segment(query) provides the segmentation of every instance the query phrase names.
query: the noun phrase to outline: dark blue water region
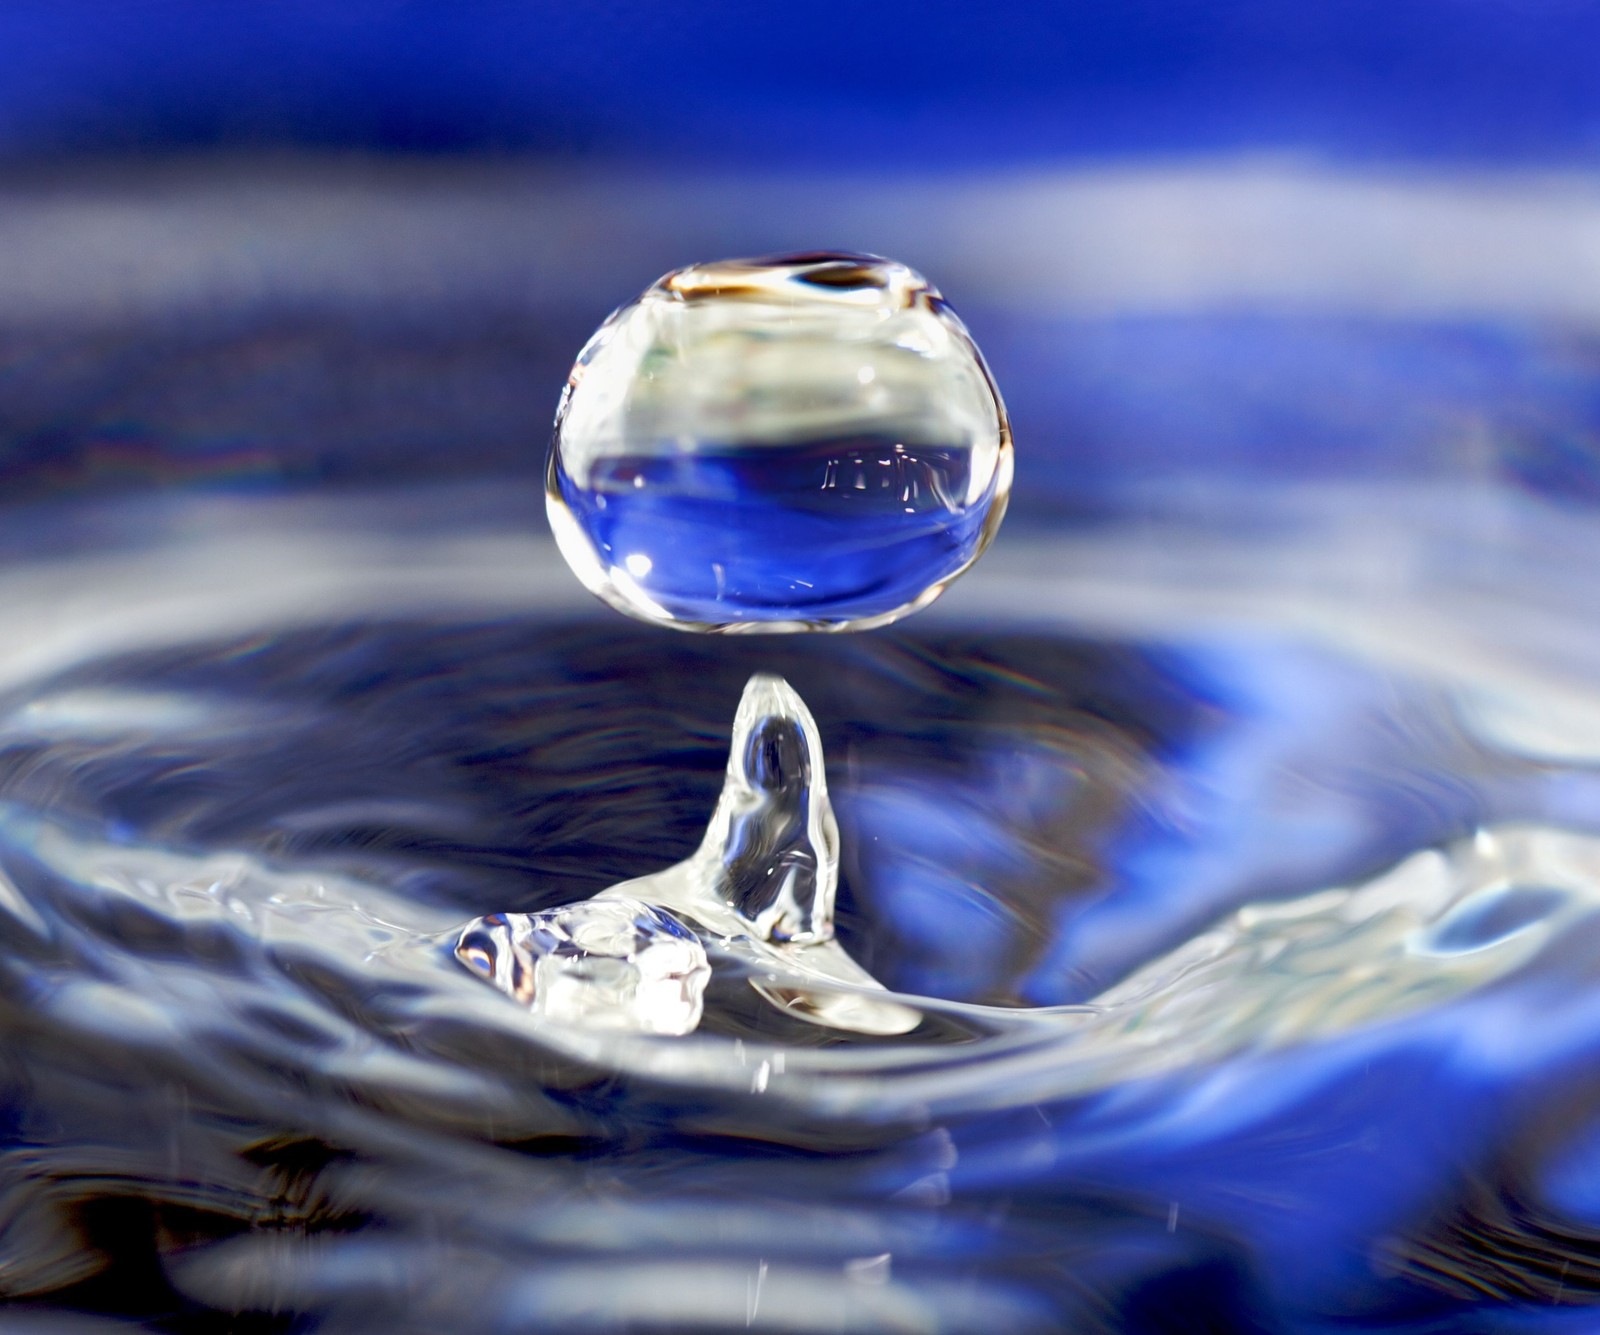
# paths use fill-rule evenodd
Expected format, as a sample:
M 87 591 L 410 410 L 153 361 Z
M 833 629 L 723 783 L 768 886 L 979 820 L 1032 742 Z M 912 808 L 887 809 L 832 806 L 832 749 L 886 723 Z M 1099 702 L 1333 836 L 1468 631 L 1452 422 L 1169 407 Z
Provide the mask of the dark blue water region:
M 995 494 L 995 482 L 969 504 L 966 497 L 971 470 L 968 449 L 853 437 L 783 446 L 766 445 L 619 456 L 595 462 L 583 487 L 559 471 L 559 493 L 606 568 L 617 568 L 675 619 L 693 621 L 857 620 L 887 614 L 912 602 L 928 587 L 952 576 L 974 558 Z
M 633 0 L 604 5 L 387 3 L 377 0 L 224 7 L 188 0 L 129 5 L 29 0 L 0 13 L 0 150 L 15 155 L 253 145 L 309 145 L 408 151 L 507 149 L 880 166 L 884 162 L 990 161 L 1275 145 L 1379 156 L 1592 157 L 1600 147 L 1600 97 L 1591 62 L 1600 44 L 1600 9 L 1588 4 L 1530 4 L 1509 0 L 1284 5 L 1265 0 L 969 4 L 891 0 L 863 6 L 808 0 L 767 9 L 718 0 L 668 6 Z
M 1025 316 L 976 306 L 966 312 L 1007 399 L 1018 445 L 1009 525 L 1056 525 L 1115 515 L 1159 492 L 1209 483 L 1409 480 L 1511 487 L 1569 506 L 1600 505 L 1600 341 L 1587 332 L 1506 325 L 1236 315 L 1085 319 Z M 449 311 L 429 320 L 365 313 L 257 312 L 121 327 L 0 333 L 0 500 L 11 502 L 199 488 L 245 494 L 505 477 L 538 490 L 558 392 L 593 319 L 593 311 Z M 0 552 L 21 532 L 0 525 Z

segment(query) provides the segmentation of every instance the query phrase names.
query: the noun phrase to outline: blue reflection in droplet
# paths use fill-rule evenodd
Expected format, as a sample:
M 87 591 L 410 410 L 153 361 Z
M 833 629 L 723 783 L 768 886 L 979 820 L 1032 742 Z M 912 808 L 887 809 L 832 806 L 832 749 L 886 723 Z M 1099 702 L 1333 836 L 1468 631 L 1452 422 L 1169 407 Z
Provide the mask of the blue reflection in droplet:
M 847 629 L 886 623 L 927 604 L 983 551 L 1003 516 L 1011 475 L 1011 442 L 1002 404 L 973 341 L 936 291 L 914 272 L 890 261 L 854 255 L 806 255 L 698 266 L 668 275 L 606 322 L 580 356 L 559 414 L 546 487 L 551 522 L 564 555 L 586 586 L 620 610 L 654 623 L 701 630 Z

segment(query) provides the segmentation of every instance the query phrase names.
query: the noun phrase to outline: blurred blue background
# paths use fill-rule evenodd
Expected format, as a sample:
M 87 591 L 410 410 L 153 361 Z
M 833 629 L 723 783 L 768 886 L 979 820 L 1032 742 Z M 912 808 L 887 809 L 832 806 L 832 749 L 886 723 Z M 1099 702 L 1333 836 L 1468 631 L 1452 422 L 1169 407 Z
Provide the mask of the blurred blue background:
M 1060 525 L 1118 516 L 1234 516 L 1223 491 L 1377 479 L 1586 505 L 1600 495 L 1600 252 L 1600 6 L 1568 0 L 1413 0 L 1407 3 L 791 3 L 152 3 L 60 1 L 0 6 L 0 475 L 8 501 L 183 486 L 256 490 L 504 477 L 534 485 L 550 416 L 570 358 L 599 319 L 666 269 L 701 258 L 824 247 L 888 253 L 920 267 L 950 295 L 992 361 L 1022 445 L 1015 517 Z
M 136 3 L 131 0 L 31 0 L 0 11 L 0 144 L 15 159 L 62 153 L 299 147 L 438 153 L 490 151 L 622 155 L 867 168 L 1273 147 L 1375 157 L 1586 159 L 1600 150 L 1600 10 L 1576 0 L 1429 0 L 1288 4 L 1269 0 L 1055 3 L 744 3 L 552 2 Z

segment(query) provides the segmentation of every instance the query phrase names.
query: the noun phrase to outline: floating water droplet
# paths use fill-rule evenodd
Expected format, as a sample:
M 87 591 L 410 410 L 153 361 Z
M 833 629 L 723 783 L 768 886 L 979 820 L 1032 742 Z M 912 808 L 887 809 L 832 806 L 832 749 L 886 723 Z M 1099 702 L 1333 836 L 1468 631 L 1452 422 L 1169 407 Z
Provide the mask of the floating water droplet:
M 707 631 L 849 629 L 885 624 L 924 606 L 981 554 L 1001 522 L 1011 481 L 1011 442 L 1003 405 L 973 341 L 937 291 L 912 269 L 881 258 L 843 254 L 810 254 L 699 265 L 670 273 L 608 319 L 580 354 L 559 411 L 547 477 L 547 509 L 562 553 L 584 584 L 613 607 L 656 624 Z
M 799 696 L 776 675 L 752 676 L 736 713 L 724 788 L 701 845 L 691 857 L 662 871 L 609 888 L 587 901 L 532 915 L 498 914 L 469 923 L 458 939 L 455 955 L 471 969 L 543 1016 L 579 1026 L 661 1034 L 686 1034 L 698 1025 L 710 967 L 721 960 L 739 968 L 755 992 L 788 1016 L 833 1028 L 875 1035 L 905 1034 L 921 1023 L 919 1012 L 883 997 L 883 988 L 833 940 L 833 909 L 837 886 L 838 839 L 815 721 Z
M 543 1017 L 584 1027 L 674 1035 L 689 1033 L 700 1023 L 704 992 L 710 973 L 704 946 L 682 923 L 651 905 L 617 896 L 572 904 L 536 914 L 496 914 L 475 921 L 460 936 L 455 953 L 462 962 Z

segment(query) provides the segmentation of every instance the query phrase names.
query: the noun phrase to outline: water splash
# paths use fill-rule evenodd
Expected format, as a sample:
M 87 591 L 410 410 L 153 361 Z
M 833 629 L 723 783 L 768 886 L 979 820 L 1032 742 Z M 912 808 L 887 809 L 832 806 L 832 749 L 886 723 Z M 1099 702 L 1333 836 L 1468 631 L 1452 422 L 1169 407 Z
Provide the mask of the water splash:
M 697 265 L 667 275 L 604 323 L 577 359 L 558 415 L 547 478 L 547 510 L 563 555 L 587 588 L 621 611 L 657 624 L 709 631 L 846 629 L 885 624 L 924 606 L 983 552 L 1003 518 L 1012 472 L 1009 425 L 999 396 L 972 338 L 935 289 L 906 266 L 869 255 L 811 254 Z
M 650 905 L 621 896 L 569 905 L 536 915 L 490 915 L 479 920 L 460 937 L 455 953 L 463 963 L 545 1019 L 599 1029 L 631 1029 L 668 1036 L 692 1032 L 702 1017 L 704 988 L 710 972 L 704 948 L 682 922 Z
M 700 1024 L 710 955 L 744 975 L 751 989 L 785 1014 L 830 1028 L 883 1036 L 907 1033 L 922 1023 L 918 1010 L 879 998 L 882 988 L 833 938 L 840 838 L 828 795 L 817 724 L 801 698 L 781 677 L 758 673 L 747 683 L 736 713 L 724 787 L 702 843 L 692 857 L 664 870 L 611 887 L 587 901 L 533 914 L 494 914 L 463 928 L 455 949 L 458 960 L 542 1017 L 582 1027 L 682 1036 Z

